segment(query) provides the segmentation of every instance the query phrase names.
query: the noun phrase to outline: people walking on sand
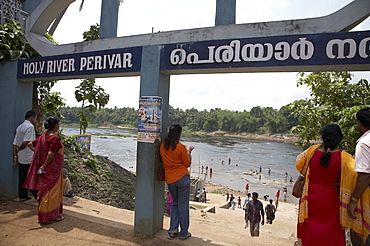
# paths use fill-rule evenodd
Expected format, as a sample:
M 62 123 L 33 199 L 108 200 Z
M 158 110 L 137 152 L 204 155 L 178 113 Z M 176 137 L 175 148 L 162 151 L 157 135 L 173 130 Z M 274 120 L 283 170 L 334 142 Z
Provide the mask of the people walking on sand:
M 245 199 L 243 206 L 243 210 L 245 211 L 245 221 L 247 221 L 247 206 L 249 202 L 250 201 L 252 200 L 251 193 L 248 193 L 246 198 Z
M 279 200 L 275 200 L 275 205 L 277 211 L 279 204 Z
M 237 202 L 235 201 L 235 197 L 232 197 L 232 199 L 230 199 L 230 208 L 228 209 L 232 210 L 236 210 L 235 209 Z
M 268 203 L 265 208 L 266 218 L 266 223 L 268 224 L 272 224 L 273 220 L 275 219 L 275 215 L 276 209 L 274 205 L 273 204 L 272 205 L 273 201 L 271 198 L 269 201 L 269 205 Z
M 179 142 L 183 128 L 178 124 L 174 124 L 170 126 L 167 136 L 160 146 L 160 154 L 165 170 L 165 180 L 173 199 L 172 209 L 171 207 L 170 226 L 167 238 L 170 239 L 178 237 L 180 239 L 188 239 L 192 234 L 188 231 L 189 225 L 189 208 L 190 186 L 190 175 L 188 169 L 191 164 L 191 153 L 194 148 L 192 145 L 187 147 Z M 178 230 L 180 226 L 181 231 Z
M 280 190 L 278 190 L 276 194 L 276 200 L 279 200 L 280 196 Z
M 208 191 L 204 188 L 203 187 L 202 194 L 202 202 L 205 203 L 206 203 L 207 199 L 207 195 Z
M 30 168 L 28 172 L 27 178 L 23 186 L 28 189 L 39 190 L 38 195 L 38 219 L 40 223 L 58 222 L 64 220 L 64 217 L 60 215 L 63 211 L 63 171 L 62 173 L 64 158 L 64 147 L 60 139 L 56 134 L 59 130 L 60 119 L 56 117 L 49 117 L 44 124 L 46 131 L 38 138 L 28 143 L 28 147 L 35 152 L 34 153 Z
M 284 202 L 286 202 L 287 198 L 287 186 L 283 186 L 283 194 Z
M 241 208 L 241 198 L 239 195 L 237 201 L 238 208 Z
M 249 188 L 249 184 L 247 183 L 245 187 L 246 193 L 247 194 L 248 194 Z
M 249 221 L 250 231 L 250 235 L 253 237 L 259 237 L 260 231 L 260 222 L 262 226 L 263 224 L 264 226 L 264 211 L 262 202 L 258 200 L 258 193 L 253 191 L 252 196 L 252 200 L 248 202 L 247 209 L 246 208 L 247 217 L 246 215 L 247 219 L 246 222 Z
M 201 191 L 199 188 L 197 191 L 196 197 L 196 201 L 199 202 L 201 201 L 202 197 Z
M 234 198 L 233 194 L 230 194 L 230 197 L 228 201 L 229 207 L 229 209 L 232 205 L 232 201 L 234 200 Z
M 350 187 L 356 179 L 356 174 L 354 171 L 354 160 L 352 156 L 345 151 L 341 151 L 338 147 L 343 137 L 342 131 L 338 125 L 331 124 L 324 127 L 321 132 L 322 144 L 314 145 L 299 154 L 296 160 L 296 168 L 301 174 L 305 176 L 305 183 L 299 203 L 297 231 L 297 237 L 302 245 L 345 246 L 346 244 L 344 227 L 347 227 L 346 223 L 351 221 L 345 209 L 350 201 Z

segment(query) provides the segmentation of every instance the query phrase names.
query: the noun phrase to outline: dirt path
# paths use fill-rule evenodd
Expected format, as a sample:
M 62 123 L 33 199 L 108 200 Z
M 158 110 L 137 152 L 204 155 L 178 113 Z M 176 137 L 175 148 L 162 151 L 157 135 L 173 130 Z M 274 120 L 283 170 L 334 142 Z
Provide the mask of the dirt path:
M 219 194 L 208 193 L 207 209 L 215 206 L 216 213 L 202 213 L 199 208 L 195 210 L 191 209 L 191 216 L 190 231 L 194 236 L 184 241 L 177 239 L 170 240 L 166 239 L 166 230 L 159 231 L 153 238 L 134 235 L 134 212 L 105 205 L 77 197 L 64 199 L 64 221 L 41 226 L 37 221 L 37 202 L 33 200 L 22 203 L 15 201 L 0 198 L 0 245 L 119 245 L 154 245 L 158 246 L 175 245 L 270 245 L 278 246 L 293 245 L 295 238 L 296 208 L 295 204 L 282 203 L 279 207 L 274 224 L 261 226 L 261 234 L 259 238 L 250 238 L 248 229 L 243 229 L 243 210 L 239 208 L 232 210 L 218 208 L 225 202 L 225 197 Z M 169 227 L 169 217 L 164 217 L 164 229 Z M 220 188 L 213 186 L 206 188 L 210 191 Z M 192 203 L 196 205 L 205 205 L 200 203 Z

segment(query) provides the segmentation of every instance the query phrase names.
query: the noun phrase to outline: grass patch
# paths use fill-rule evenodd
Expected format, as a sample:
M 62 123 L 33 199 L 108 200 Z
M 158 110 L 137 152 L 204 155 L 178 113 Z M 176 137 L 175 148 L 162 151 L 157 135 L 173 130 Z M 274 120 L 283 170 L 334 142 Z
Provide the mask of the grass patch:
M 213 191 L 209 193 L 216 194 L 222 194 L 222 192 L 218 191 Z

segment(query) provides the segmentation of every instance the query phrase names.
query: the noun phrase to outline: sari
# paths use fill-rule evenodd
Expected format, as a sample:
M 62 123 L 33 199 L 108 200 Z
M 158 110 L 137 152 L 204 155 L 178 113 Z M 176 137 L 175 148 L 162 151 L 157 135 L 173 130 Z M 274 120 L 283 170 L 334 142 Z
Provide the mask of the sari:
M 58 136 L 52 135 L 46 138 L 46 132 L 37 139 L 31 142 L 35 145 L 35 151 L 26 180 L 23 186 L 29 189 L 39 190 L 38 195 L 38 214 L 39 222 L 43 223 L 47 223 L 58 218 L 63 211 L 63 175 L 62 170 L 64 158 L 64 148 Z M 54 152 L 55 154 L 51 162 L 44 169 L 44 174 L 36 174 L 39 169 L 45 162 L 49 151 Z
M 339 222 L 342 227 L 346 227 L 351 229 L 355 232 L 365 241 L 370 233 L 370 188 L 367 188 L 361 197 L 357 205 L 356 212 L 357 219 L 354 220 L 350 218 L 347 212 L 347 208 L 350 201 L 353 190 L 354 190 L 357 178 L 357 174 L 354 170 L 354 157 L 345 151 L 341 151 L 340 156 L 340 178 L 339 201 L 338 205 L 339 207 Z M 308 164 L 320 145 L 313 145 L 298 156 L 296 162 L 296 168 L 304 174 L 306 173 L 305 179 L 305 183 L 301 197 L 299 201 L 298 222 L 297 228 L 308 221 L 310 216 L 308 212 L 309 210 L 309 195 L 310 169 Z M 329 231 L 331 226 L 329 222 L 327 225 Z

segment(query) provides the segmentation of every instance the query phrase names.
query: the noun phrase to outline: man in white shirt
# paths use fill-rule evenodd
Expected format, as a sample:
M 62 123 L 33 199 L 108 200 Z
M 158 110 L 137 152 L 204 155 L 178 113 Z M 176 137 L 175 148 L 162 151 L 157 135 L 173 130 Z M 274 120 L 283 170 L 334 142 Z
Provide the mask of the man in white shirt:
M 27 146 L 29 142 L 34 140 L 36 137 L 34 126 L 36 119 L 37 115 L 35 111 L 30 110 L 25 113 L 25 121 L 17 127 L 15 136 L 13 142 L 13 165 L 19 165 L 19 183 L 18 192 L 20 201 L 25 201 L 31 199 L 28 195 L 28 189 L 22 187 L 23 183 L 25 182 L 33 155 L 33 151 Z M 37 199 L 37 191 L 32 191 L 34 197 Z
M 356 114 L 358 128 L 362 135 L 357 141 L 355 153 L 355 170 L 358 174 L 356 185 L 351 197 L 351 200 L 347 208 L 348 213 L 351 218 L 355 219 L 355 210 L 358 201 L 361 197 L 364 191 L 369 187 L 370 183 L 370 108 L 369 107 L 359 110 Z M 362 245 L 370 245 L 370 240 L 368 237 L 365 244 L 362 243 L 361 238 L 357 236 L 354 232 L 351 232 L 351 238 L 353 246 Z

